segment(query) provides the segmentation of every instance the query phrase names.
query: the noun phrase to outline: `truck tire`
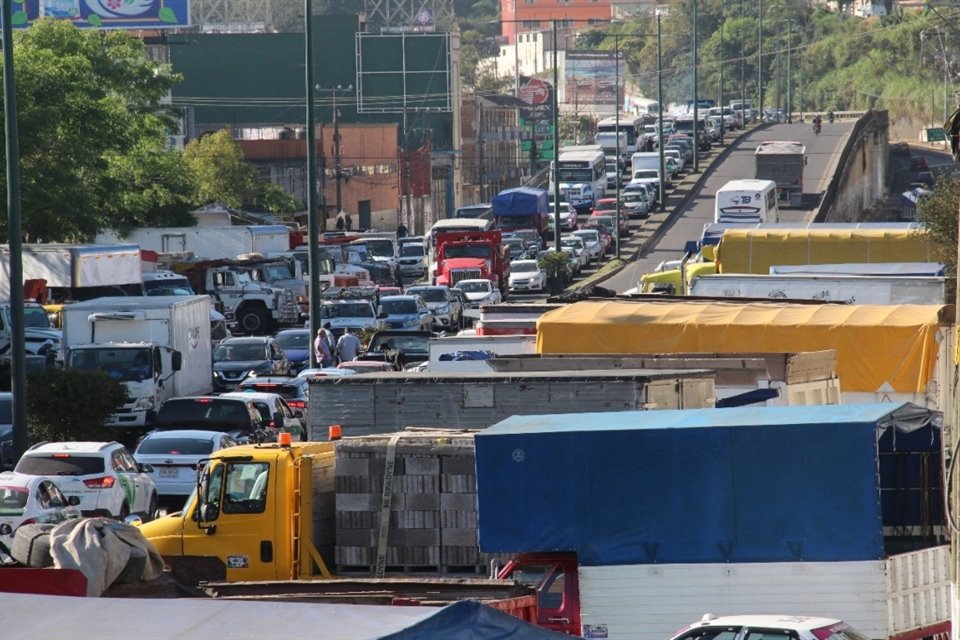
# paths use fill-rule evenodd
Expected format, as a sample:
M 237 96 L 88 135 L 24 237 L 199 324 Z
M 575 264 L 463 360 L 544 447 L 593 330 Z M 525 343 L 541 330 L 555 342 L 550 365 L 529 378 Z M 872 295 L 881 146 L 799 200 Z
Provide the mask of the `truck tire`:
M 253 335 L 261 335 L 269 332 L 270 326 L 270 319 L 265 309 L 258 307 L 244 307 L 238 314 L 237 320 L 240 328 L 243 333 Z

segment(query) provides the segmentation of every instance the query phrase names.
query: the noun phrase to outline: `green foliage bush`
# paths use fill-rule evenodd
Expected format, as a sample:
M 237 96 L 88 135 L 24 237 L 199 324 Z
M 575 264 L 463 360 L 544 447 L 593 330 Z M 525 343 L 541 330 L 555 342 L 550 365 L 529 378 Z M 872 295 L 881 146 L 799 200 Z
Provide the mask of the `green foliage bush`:
M 30 372 L 27 378 L 27 424 L 31 442 L 50 441 L 108 441 L 116 439 L 115 430 L 104 426 L 107 417 L 127 400 L 126 388 L 118 381 L 110 379 L 103 371 L 85 371 L 49 367 L 42 370 Z

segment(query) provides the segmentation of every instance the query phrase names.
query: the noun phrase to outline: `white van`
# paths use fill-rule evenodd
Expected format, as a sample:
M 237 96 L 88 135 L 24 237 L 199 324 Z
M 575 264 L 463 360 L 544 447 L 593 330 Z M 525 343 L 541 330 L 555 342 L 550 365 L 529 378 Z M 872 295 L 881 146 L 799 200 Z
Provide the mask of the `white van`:
M 746 179 L 730 181 L 717 190 L 715 200 L 715 223 L 741 222 L 748 223 L 777 223 L 779 219 L 779 214 L 776 183 L 770 180 Z

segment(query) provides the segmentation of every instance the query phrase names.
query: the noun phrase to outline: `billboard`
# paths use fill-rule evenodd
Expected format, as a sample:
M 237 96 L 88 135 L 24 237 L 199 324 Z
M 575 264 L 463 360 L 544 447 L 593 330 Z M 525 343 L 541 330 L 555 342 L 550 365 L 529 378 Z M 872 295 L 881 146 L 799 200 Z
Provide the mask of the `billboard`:
M 67 20 L 82 28 L 115 29 L 159 29 L 190 27 L 190 7 L 189 0 L 19 0 L 14 0 L 14 10 L 11 17 L 11 25 L 15 28 L 24 28 L 40 18 L 53 18 Z
M 530 105 L 529 109 L 521 110 L 520 117 L 520 126 L 526 131 L 532 132 L 530 138 L 524 138 L 521 142 L 521 152 L 524 157 L 539 162 L 553 159 L 553 132 L 554 128 L 553 101 L 553 88 L 550 83 L 538 78 L 525 76 L 519 76 L 519 99 Z
M 357 113 L 452 112 L 451 48 L 450 33 L 400 32 L 356 33 L 357 69 Z
M 617 105 L 617 85 L 619 82 L 619 95 L 623 97 L 625 82 L 625 61 L 622 52 L 617 59 L 617 53 L 610 51 L 574 51 L 568 50 L 565 54 L 565 62 L 563 78 L 564 86 L 564 104 L 600 105 L 604 104 Z

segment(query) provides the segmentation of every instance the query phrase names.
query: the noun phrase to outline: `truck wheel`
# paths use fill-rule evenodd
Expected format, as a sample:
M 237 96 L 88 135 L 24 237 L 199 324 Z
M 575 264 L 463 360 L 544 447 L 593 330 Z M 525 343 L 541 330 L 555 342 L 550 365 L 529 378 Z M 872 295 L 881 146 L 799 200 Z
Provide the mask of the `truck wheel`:
M 266 311 L 258 307 L 251 307 L 242 311 L 238 319 L 241 330 L 245 333 L 255 335 L 266 332 L 269 326 L 269 320 L 267 316 Z
M 151 521 L 157 518 L 159 507 L 158 495 L 155 492 L 151 497 L 147 513 L 145 515 L 144 521 Z

